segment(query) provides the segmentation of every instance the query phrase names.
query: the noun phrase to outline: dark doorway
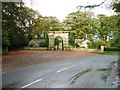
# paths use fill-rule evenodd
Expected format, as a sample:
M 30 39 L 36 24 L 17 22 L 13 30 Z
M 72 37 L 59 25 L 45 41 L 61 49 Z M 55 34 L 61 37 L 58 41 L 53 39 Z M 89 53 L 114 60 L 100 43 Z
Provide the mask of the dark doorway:
M 55 38 L 54 47 L 55 50 L 63 50 L 63 41 L 62 37 L 59 36 Z

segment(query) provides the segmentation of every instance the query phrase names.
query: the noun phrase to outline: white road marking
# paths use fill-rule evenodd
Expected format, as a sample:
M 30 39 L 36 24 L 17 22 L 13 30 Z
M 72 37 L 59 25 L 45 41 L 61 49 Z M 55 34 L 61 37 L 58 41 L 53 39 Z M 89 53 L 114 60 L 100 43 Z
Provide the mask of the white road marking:
M 28 84 L 21 87 L 21 88 L 25 88 L 38 82 L 42 80 L 44 78 L 41 78 Z M 75 66 L 77 65 L 72 65 L 70 66 L 57 71 L 57 73 L 61 72 L 70 68 Z M 84 62 L 79 62 L 82 63 Z
M 88 61 L 90 60 L 86 61 L 83 61 L 78 64 L 87 63 L 90 62 Z
M 57 73 L 61 72 L 70 68 L 75 66 L 77 65 L 74 65 L 67 67 L 57 71 Z
M 38 82 L 42 80 L 44 78 L 41 78 L 37 80 L 30 83 L 26 85 L 21 87 L 21 88 L 25 88 L 29 86 Z

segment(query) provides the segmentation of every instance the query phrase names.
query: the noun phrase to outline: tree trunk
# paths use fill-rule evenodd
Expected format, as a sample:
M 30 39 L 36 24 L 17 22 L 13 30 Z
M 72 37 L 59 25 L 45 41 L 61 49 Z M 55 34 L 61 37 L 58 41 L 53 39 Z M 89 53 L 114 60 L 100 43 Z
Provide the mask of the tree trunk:
M 2 49 L 2 54 L 7 54 L 8 52 L 8 47 L 6 47 Z

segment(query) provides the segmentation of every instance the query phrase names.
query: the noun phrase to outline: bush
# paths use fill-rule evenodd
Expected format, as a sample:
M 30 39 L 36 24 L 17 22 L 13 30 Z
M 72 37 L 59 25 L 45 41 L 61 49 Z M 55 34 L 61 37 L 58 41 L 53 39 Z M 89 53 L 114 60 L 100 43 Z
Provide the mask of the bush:
M 118 47 L 108 47 L 110 48 L 105 48 L 105 51 L 120 51 L 120 48 Z
M 45 47 L 49 47 L 49 38 L 47 33 L 45 33 Z
M 39 46 L 42 47 L 48 47 L 47 43 L 44 41 L 42 42 L 41 42 Z
M 81 47 L 76 43 L 75 42 L 75 47 L 77 48 Z
M 28 46 L 33 47 L 39 47 L 39 43 L 34 40 L 32 40 L 30 41 Z
M 69 41 L 70 45 L 72 45 L 74 48 L 75 44 L 75 33 L 73 33 L 71 32 L 69 37 Z
M 92 41 L 89 45 L 89 46 L 87 47 L 92 48 L 100 49 L 101 45 L 105 45 L 105 42 L 101 40 L 96 40 L 98 41 Z

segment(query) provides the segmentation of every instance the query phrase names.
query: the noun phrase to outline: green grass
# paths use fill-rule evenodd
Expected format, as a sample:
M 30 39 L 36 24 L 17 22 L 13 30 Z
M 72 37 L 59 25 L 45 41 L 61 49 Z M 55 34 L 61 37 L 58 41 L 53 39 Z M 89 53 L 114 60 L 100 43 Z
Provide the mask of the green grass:
M 103 68 L 101 69 L 97 69 L 97 71 L 100 71 L 109 72 L 113 69 L 111 68 Z
M 112 61 L 108 66 L 107 68 L 103 68 L 97 69 L 97 71 L 103 72 L 101 77 L 106 83 L 108 78 L 111 74 L 112 70 L 112 66 L 116 63 L 118 63 L 116 61 Z
M 91 71 L 93 69 L 91 68 L 87 68 L 87 69 L 79 73 L 78 73 L 72 77 L 69 81 L 72 80 L 71 83 L 71 84 L 75 82 L 76 80 L 77 79 L 81 76 Z
M 103 73 L 104 74 L 100 77 L 105 81 L 103 82 L 107 82 L 107 80 L 111 73 L 112 69 L 113 68 L 104 68 L 100 69 L 97 69 L 97 71 L 102 71 Z
M 106 82 L 107 82 L 107 79 L 109 75 L 103 75 L 101 78 Z

